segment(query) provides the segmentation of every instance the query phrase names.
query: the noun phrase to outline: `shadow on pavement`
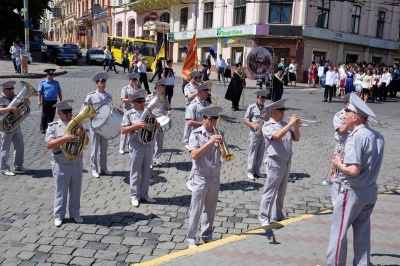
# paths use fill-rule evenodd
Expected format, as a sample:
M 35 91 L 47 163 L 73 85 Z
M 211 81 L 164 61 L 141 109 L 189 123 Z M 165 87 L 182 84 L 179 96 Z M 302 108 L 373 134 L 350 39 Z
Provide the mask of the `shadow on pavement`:
M 310 178 L 311 176 L 309 174 L 303 173 L 290 173 L 288 182 L 296 183 L 294 182 L 302 180 L 306 178 Z
M 155 197 L 153 198 L 157 200 L 157 205 L 173 205 L 183 207 L 188 207 L 190 206 L 191 198 L 191 194 L 188 193 L 190 193 L 189 190 L 187 195 L 174 196 L 170 197 Z M 187 218 L 185 217 L 179 217 L 180 215 L 180 213 L 178 213 L 178 218 Z
M 32 175 L 32 178 L 52 178 L 53 176 L 52 169 L 37 169 L 33 171 L 32 170 L 26 174 Z
M 95 224 L 101 226 L 112 227 L 116 227 L 127 226 L 133 224 L 138 221 L 143 220 L 150 220 L 159 218 L 160 217 L 154 214 L 150 214 L 146 215 L 141 213 L 137 213 L 133 212 L 119 212 L 110 214 L 100 215 L 93 215 L 81 216 L 84 220 L 84 224 Z M 71 219 L 67 219 L 65 223 L 76 223 Z
M 263 184 L 261 184 L 249 181 L 236 181 L 234 182 L 228 183 L 224 183 L 220 185 L 220 191 L 243 190 L 241 191 L 252 191 L 259 190 L 262 186 L 263 188 Z

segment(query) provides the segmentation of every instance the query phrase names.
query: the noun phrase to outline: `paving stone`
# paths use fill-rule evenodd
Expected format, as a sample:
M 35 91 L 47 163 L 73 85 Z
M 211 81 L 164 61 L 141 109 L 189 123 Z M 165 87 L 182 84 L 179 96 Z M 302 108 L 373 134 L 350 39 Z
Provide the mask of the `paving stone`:
M 75 248 L 75 247 L 58 246 L 55 246 L 50 252 L 50 253 L 61 254 L 70 255 L 74 252 Z
M 34 252 L 28 251 L 24 251 L 20 253 L 19 252 L 18 256 L 20 259 L 25 260 L 30 260 L 35 254 Z
M 116 256 L 117 256 L 117 252 L 104 250 L 98 250 L 95 255 L 94 258 L 99 259 L 104 259 L 108 260 L 113 261 Z
M 104 236 L 101 240 L 102 243 L 116 244 L 120 244 L 121 243 L 123 239 L 122 237 L 112 236 Z
M 72 255 L 75 257 L 85 257 L 92 258 L 97 251 L 96 249 L 82 248 L 77 248 L 73 253 Z
M 83 248 L 89 249 L 93 249 L 104 250 L 107 248 L 108 244 L 104 243 L 90 242 Z
M 40 262 L 44 262 L 49 258 L 51 254 L 45 253 L 36 253 L 31 259 L 31 261 Z

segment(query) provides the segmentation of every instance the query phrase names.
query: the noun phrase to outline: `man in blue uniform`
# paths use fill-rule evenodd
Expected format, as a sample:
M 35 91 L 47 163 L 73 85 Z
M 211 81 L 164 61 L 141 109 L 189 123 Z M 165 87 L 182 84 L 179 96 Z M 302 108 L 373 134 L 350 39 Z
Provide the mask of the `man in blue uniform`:
M 356 94 L 351 94 L 350 99 L 350 103 L 346 109 L 344 117 L 347 127 L 352 130 L 347 139 L 345 146 L 343 162 L 339 156 L 335 155 L 332 160 L 333 166 L 339 170 L 339 177 L 341 181 L 340 192 L 336 199 L 335 206 L 333 213 L 330 237 L 327 253 L 327 265 L 346 265 L 347 251 L 347 230 L 351 225 L 353 229 L 353 242 L 354 256 L 352 265 L 370 265 L 370 252 L 371 246 L 370 237 L 371 233 L 370 218 L 377 199 L 378 189 L 376 182 L 378 177 L 384 154 L 384 137 L 376 131 L 368 127 L 368 117 L 375 117 L 374 113 Z
M 55 186 L 54 211 L 54 223 L 56 227 L 61 226 L 66 212 L 68 194 L 69 196 L 69 213 L 71 218 L 77 223 L 81 223 L 84 221 L 80 216 L 80 201 L 82 182 L 82 175 L 83 169 L 82 154 L 72 159 L 65 156 L 62 150 L 62 145 L 65 143 L 76 143 L 80 135 L 81 138 L 84 134 L 82 128 L 76 131 L 77 135 L 73 135 L 69 133 L 65 134 L 65 130 L 72 117 L 72 106 L 73 100 L 65 100 L 56 104 L 57 112 L 60 118 L 58 121 L 49 124 L 45 139 L 46 143 L 46 148 L 52 150 L 52 158 L 53 156 L 52 169 Z M 88 136 L 83 140 L 85 146 L 88 142 Z
M 14 149 L 14 162 L 15 172 L 22 171 L 28 171 L 23 167 L 24 157 L 24 145 L 23 136 L 20 125 L 18 125 L 10 132 L 1 132 L 1 170 L 2 174 L 9 176 L 15 176 L 15 173 L 11 171 L 8 164 L 9 154 L 11 143 L 13 143 Z M 5 115 L 11 112 L 16 116 L 18 115 L 18 111 L 16 107 L 8 107 L 16 95 L 14 93 L 14 87 L 15 81 L 9 81 L 0 85 L 3 86 L 3 92 L 0 98 L 0 115 Z M 24 99 L 25 104 L 29 105 L 31 101 L 27 98 Z
M 265 161 L 265 165 L 267 176 L 264 190 L 261 199 L 259 215 L 259 219 L 263 227 L 270 224 L 271 219 L 278 221 L 286 219 L 282 211 L 290 170 L 292 153 L 292 141 L 300 141 L 300 133 L 299 128 L 300 118 L 295 114 L 291 116 L 289 123 L 284 122 L 286 108 L 284 106 L 287 99 L 281 99 L 267 106 L 271 111 L 271 116 L 269 120 L 264 126 L 262 130 L 265 141 L 267 156 Z
M 43 106 L 42 108 L 40 128 L 41 133 L 45 133 L 47 129 L 48 124 L 54 120 L 56 109 L 53 105 L 57 103 L 57 96 L 61 102 L 62 100 L 62 91 L 60 85 L 58 81 L 54 80 L 54 75 L 55 69 L 47 69 L 43 71 L 47 73 L 47 79 L 42 81 L 41 82 L 38 88 L 38 107 Z

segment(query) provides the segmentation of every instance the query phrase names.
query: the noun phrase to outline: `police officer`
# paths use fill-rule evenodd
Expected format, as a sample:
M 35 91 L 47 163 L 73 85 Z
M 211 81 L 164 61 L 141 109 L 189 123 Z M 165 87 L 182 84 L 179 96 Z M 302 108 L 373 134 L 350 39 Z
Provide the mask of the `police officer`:
M 14 149 L 14 162 L 15 172 L 23 172 L 28 170 L 23 167 L 24 159 L 24 145 L 23 136 L 20 125 L 18 125 L 10 132 L 1 132 L 1 171 L 3 175 L 10 176 L 15 176 L 15 173 L 11 171 L 8 164 L 9 154 L 11 143 L 13 143 Z M 14 87 L 15 81 L 9 81 L 0 85 L 3 87 L 3 92 L 0 98 L 0 115 L 5 115 L 11 112 L 16 116 L 18 115 L 18 111 L 16 107 L 8 107 L 16 95 L 14 93 Z M 31 101 L 27 98 L 24 99 L 25 104 L 29 105 Z
M 199 78 L 201 73 L 198 71 L 194 71 L 189 74 L 189 78 L 190 80 L 188 84 L 184 87 L 184 92 L 186 104 L 186 109 L 192 100 L 196 98 L 197 94 L 197 89 L 196 89 L 199 84 Z M 183 142 L 186 148 L 188 148 L 188 142 L 190 134 L 190 128 L 186 119 L 185 124 L 183 139 Z
M 152 110 L 152 113 L 156 118 L 167 115 L 167 116 L 171 116 L 172 114 L 168 99 L 166 95 L 165 96 L 166 82 L 166 78 L 162 78 L 156 82 L 156 93 L 160 95 L 165 98 L 164 99 L 165 103 L 159 105 Z M 163 130 L 159 130 L 155 136 L 155 141 L 153 142 L 154 146 L 153 163 L 153 165 L 158 166 L 162 166 L 162 163 L 160 161 L 162 151 L 163 147 L 164 137 L 164 132 L 161 131 Z M 146 97 L 146 104 L 150 103 L 151 101 L 155 96 L 154 94 L 151 94 Z
M 65 134 L 65 130 L 69 122 L 72 118 L 72 106 L 73 100 L 65 100 L 55 104 L 60 119 L 57 121 L 49 124 L 47 131 L 45 140 L 47 149 L 51 149 L 53 158 L 52 169 L 55 187 L 54 210 L 54 223 L 56 227 L 61 226 L 65 217 L 68 194 L 69 196 L 69 215 L 76 223 L 81 223 L 84 221 L 80 216 L 80 200 L 82 184 L 82 177 L 83 169 L 82 154 L 74 159 L 67 158 L 62 151 L 62 145 L 65 143 L 75 143 L 78 138 L 78 134 L 81 138 L 84 134 L 84 130 L 78 129 L 77 131 L 77 135 Z M 85 146 L 88 142 L 88 137 L 84 138 Z
M 197 95 L 193 101 L 188 105 L 186 112 L 185 118 L 188 124 L 189 132 L 191 132 L 195 129 L 203 125 L 203 116 L 200 112 L 202 109 L 210 105 L 206 100 L 208 97 L 211 86 L 211 82 L 209 81 L 197 86 Z M 193 174 L 191 171 L 189 178 L 187 182 L 187 187 L 191 192 L 193 188 Z
M 370 224 L 370 217 L 375 205 L 377 199 L 378 189 L 376 182 L 378 177 L 384 153 L 384 137 L 376 131 L 368 127 L 368 117 L 375 117 L 374 113 L 356 94 L 351 94 L 350 99 L 350 103 L 345 110 L 346 112 L 344 116 L 348 128 L 352 131 L 347 138 L 345 147 L 343 163 L 338 155 L 334 156 L 331 163 L 339 170 L 339 177 L 341 181 L 340 192 L 336 199 L 335 206 L 333 213 L 330 237 L 327 253 L 327 265 L 346 265 L 347 249 L 347 230 L 351 225 L 353 229 L 354 257 L 352 265 L 370 265 L 370 251 L 371 247 L 370 238 L 371 231 Z
M 128 111 L 133 108 L 133 102 L 131 98 L 132 94 L 140 89 L 140 86 L 138 86 L 138 81 L 140 77 L 141 76 L 137 73 L 130 73 L 128 76 L 129 81 L 129 85 L 126 86 L 122 88 L 121 93 L 121 99 L 126 113 L 126 111 Z M 121 134 L 120 139 L 119 151 L 120 155 L 125 153 L 125 143 L 126 145 L 128 135 L 124 134 Z
M 55 69 L 47 69 L 43 71 L 47 73 L 47 79 L 43 80 L 39 85 L 38 90 L 38 107 L 43 106 L 42 108 L 41 119 L 40 130 L 43 135 L 46 131 L 48 124 L 54 120 L 56 110 L 53 106 L 57 103 L 57 96 L 61 102 L 62 100 L 62 91 L 60 85 L 58 81 L 54 80 L 54 75 Z
M 343 159 L 345 144 L 347 137 L 350 133 L 348 128 L 344 119 L 345 110 L 349 104 L 349 99 L 351 94 L 347 94 L 340 100 L 344 102 L 344 108 L 336 113 L 333 120 L 333 123 L 335 131 L 335 139 L 336 143 L 335 148 L 335 153 L 339 154 L 339 156 Z M 339 192 L 340 180 L 334 170 L 331 174 L 332 187 L 331 192 L 331 200 L 333 205 Z M 330 169 L 333 170 L 335 169 Z
M 251 104 L 247 109 L 244 119 L 245 124 L 250 127 L 249 138 L 249 149 L 247 171 L 247 177 L 252 180 L 255 180 L 255 176 L 264 177 L 260 170 L 265 150 L 265 143 L 264 138 L 261 131 L 262 126 L 259 122 L 265 123 L 269 118 L 267 114 L 267 110 L 264 105 L 267 97 L 268 91 L 266 90 L 258 90 L 253 93 L 256 95 L 256 103 Z
M 259 215 L 259 219 L 263 227 L 270 224 L 271 219 L 278 221 L 285 219 L 282 209 L 290 171 L 292 153 L 292 141 L 299 141 L 300 137 L 300 133 L 298 125 L 301 119 L 295 114 L 290 118 L 289 124 L 283 121 L 285 117 L 285 103 L 288 99 L 281 99 L 267 106 L 271 111 L 271 116 L 268 122 L 267 121 L 262 130 L 265 141 L 267 156 L 265 163 L 267 177 L 264 190 L 261 199 Z
M 212 241 L 212 231 L 218 198 L 220 184 L 221 154 L 218 143 L 223 141 L 224 132 L 221 131 L 220 134 L 214 134 L 214 127 L 216 126 L 218 118 L 223 109 L 218 106 L 209 106 L 201 109 L 202 118 L 203 122 L 202 126 L 197 128 L 191 133 L 189 143 L 189 149 L 192 160 L 193 184 L 193 188 L 191 200 L 187 238 L 188 247 L 193 248 L 197 246 L 196 235 L 199 220 L 201 215 L 201 238 L 206 243 Z
M 142 144 L 139 139 L 138 132 L 139 129 L 144 129 L 148 127 L 148 124 L 140 118 L 144 111 L 145 101 L 144 89 L 137 91 L 132 95 L 133 103 L 133 108 L 124 114 L 121 126 L 122 127 L 121 134 L 129 134 L 130 160 L 130 190 L 131 202 L 133 206 L 138 207 L 141 199 L 149 203 L 156 203 L 155 199 L 149 197 L 148 193 L 150 177 L 150 168 L 153 152 L 153 144 Z M 156 129 L 160 129 L 159 123 L 156 123 Z
M 107 175 L 113 175 L 113 172 L 107 170 L 107 149 L 108 141 L 109 140 L 97 133 L 90 126 L 89 134 L 90 132 L 90 139 L 91 153 L 90 157 L 91 165 L 92 176 L 98 178 L 100 177 L 99 173 Z M 96 83 L 97 89 L 94 91 L 88 94 L 85 101 L 90 105 L 96 110 L 102 105 L 107 103 L 111 103 L 113 97 L 105 91 L 108 74 L 105 72 L 98 72 L 91 80 Z M 97 158 L 99 152 L 100 158 L 100 171 L 98 171 Z M 92 114 L 90 117 L 91 118 L 95 117 Z

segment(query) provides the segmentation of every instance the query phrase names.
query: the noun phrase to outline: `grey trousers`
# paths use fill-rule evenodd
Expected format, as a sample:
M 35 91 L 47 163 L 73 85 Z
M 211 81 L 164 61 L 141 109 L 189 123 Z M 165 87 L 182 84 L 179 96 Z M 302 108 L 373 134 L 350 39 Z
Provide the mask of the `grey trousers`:
M 191 132 L 191 126 L 188 125 L 188 120 L 185 120 L 185 124 L 183 137 L 183 141 L 184 145 L 188 145 L 189 143 L 189 139 Z
M 291 160 L 287 161 L 279 161 L 268 157 L 266 160 L 266 170 L 267 176 L 264 190 L 262 195 L 261 200 L 259 215 L 259 219 L 261 223 L 270 223 L 271 219 L 286 219 L 282 211 L 288 180 L 290 172 Z
M 158 131 L 156 135 L 155 134 L 154 146 L 154 150 L 153 161 L 157 163 L 161 162 L 160 161 L 161 155 L 163 149 L 164 137 L 164 132 Z
M 201 214 L 201 238 L 206 241 L 208 240 L 212 240 L 212 230 L 217 204 L 220 185 L 220 178 L 218 177 L 210 178 L 212 177 L 204 177 L 194 174 L 192 183 L 193 187 L 190 209 L 188 230 L 187 239 L 188 244 L 192 245 L 196 244 L 196 234 L 199 220 Z
M 91 150 L 90 158 L 91 166 L 91 171 L 94 172 L 101 172 L 98 170 L 108 171 L 107 164 L 107 150 L 108 140 L 104 137 L 97 133 L 95 133 L 90 127 L 89 134 Z M 98 169 L 97 160 L 98 155 L 99 153 L 100 161 L 100 169 Z
M 252 174 L 256 173 L 260 173 L 260 167 L 261 167 L 264 154 L 265 150 L 265 141 L 263 135 L 257 136 L 253 131 L 249 131 L 249 150 L 248 159 L 247 172 Z
M 2 132 L 1 134 L 2 138 L 1 143 L 1 171 L 11 170 L 8 164 L 9 154 L 11 143 L 13 143 L 14 149 L 14 166 L 15 168 L 22 167 L 24 162 L 24 144 L 23 137 L 20 126 L 17 126 L 17 127 L 14 131 L 7 133 Z
M 353 244 L 354 254 L 353 265 L 370 265 L 370 251 L 371 247 L 370 242 L 371 229 L 370 224 L 370 217 L 374 208 L 377 199 L 378 189 L 376 184 L 373 184 L 366 188 L 348 189 L 344 189 L 339 194 L 336 200 L 332 218 L 330 237 L 327 253 L 327 265 L 346 265 L 347 249 L 347 231 L 351 225 L 353 229 Z
M 69 193 L 69 213 L 71 218 L 75 218 L 80 216 L 80 200 L 82 184 L 82 177 L 83 167 L 82 163 L 74 164 L 60 164 L 55 162 L 52 167 L 53 174 L 55 187 L 54 210 L 54 219 L 64 219 L 65 217 L 68 195 Z
M 119 150 L 123 150 L 124 152 L 126 144 L 129 143 L 129 134 L 120 134 L 120 141 Z
M 142 198 L 147 198 L 150 196 L 148 194 L 150 178 L 150 166 L 152 161 L 153 149 L 153 144 L 144 145 L 138 141 L 130 141 L 130 149 L 129 153 L 130 157 L 130 190 L 131 200 L 139 200 Z

